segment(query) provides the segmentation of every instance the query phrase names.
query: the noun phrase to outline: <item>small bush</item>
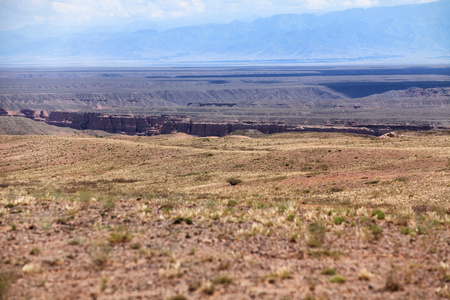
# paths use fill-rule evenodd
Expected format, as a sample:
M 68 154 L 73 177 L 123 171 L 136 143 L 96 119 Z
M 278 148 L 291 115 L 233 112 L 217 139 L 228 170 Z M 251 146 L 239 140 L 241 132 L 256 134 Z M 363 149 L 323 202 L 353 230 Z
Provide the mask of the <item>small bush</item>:
M 126 243 L 131 241 L 132 240 L 132 236 L 130 232 L 122 227 L 118 227 L 114 232 L 113 231 L 108 239 L 110 243 Z
M 333 218 L 333 222 L 335 225 L 339 225 L 343 223 L 344 221 L 345 223 L 345 217 L 339 216 Z
M 370 227 L 370 231 L 373 235 L 375 239 L 379 239 L 380 235 L 381 237 L 382 230 L 379 226 L 375 224 Z
M 188 291 L 191 292 L 198 290 L 202 285 L 201 281 L 197 280 L 195 280 L 190 282 L 189 281 L 188 287 Z
M 237 201 L 235 200 L 229 200 L 227 204 L 228 207 L 233 207 L 237 205 Z
M 401 233 L 405 235 L 411 235 L 412 233 L 412 232 L 411 228 L 407 227 L 403 227 L 401 230 Z
M 402 284 L 401 284 L 397 274 L 391 271 L 386 280 L 386 281 L 384 289 L 387 291 L 394 292 L 401 291 L 404 289 Z
M 376 215 L 378 219 L 385 219 L 385 213 L 382 211 L 377 209 L 377 210 L 372 211 L 372 216 L 375 216 Z
M 143 246 L 139 243 L 133 243 L 130 247 L 132 248 L 130 249 L 138 250 Z
M 220 284 L 225 285 L 229 285 L 232 283 L 233 279 L 230 274 L 222 273 L 224 274 L 219 274 L 213 277 L 212 279 L 212 283 L 216 285 Z
M 346 282 L 346 281 L 345 277 L 338 275 L 336 275 L 332 277 L 329 280 L 330 282 L 335 283 L 339 283 L 341 284 Z
M 41 253 L 41 249 L 37 247 L 33 248 L 30 252 L 31 255 L 39 255 Z
M 336 273 L 335 269 L 330 268 L 326 268 L 322 270 L 321 273 L 323 275 L 336 275 Z
M 416 230 L 417 234 L 422 235 L 426 234 L 428 233 L 428 229 L 425 225 L 421 224 L 419 224 L 418 226 L 417 224 Z
M 294 214 L 289 214 L 286 218 L 287 221 L 291 221 L 291 222 L 295 220 L 296 215 Z
M 321 247 L 325 240 L 326 230 L 325 226 L 322 220 L 318 220 L 318 221 L 311 223 L 308 228 L 309 233 L 307 243 L 308 246 L 313 247 Z
M 330 191 L 329 189 L 330 193 L 335 193 L 344 191 L 344 189 L 339 187 L 331 187 Z
M 289 242 L 294 243 L 296 242 L 299 236 L 296 232 L 295 234 L 292 234 L 289 240 Z
M 215 286 L 214 284 L 210 284 L 210 285 L 203 287 L 202 292 L 207 295 L 213 295 L 215 291 Z
M 226 182 L 233 186 L 240 184 L 243 181 L 240 179 L 235 177 L 231 177 L 227 179 Z
M 108 258 L 110 250 L 109 246 L 106 244 L 97 242 L 92 244 L 88 252 L 95 266 L 102 268 L 107 264 Z

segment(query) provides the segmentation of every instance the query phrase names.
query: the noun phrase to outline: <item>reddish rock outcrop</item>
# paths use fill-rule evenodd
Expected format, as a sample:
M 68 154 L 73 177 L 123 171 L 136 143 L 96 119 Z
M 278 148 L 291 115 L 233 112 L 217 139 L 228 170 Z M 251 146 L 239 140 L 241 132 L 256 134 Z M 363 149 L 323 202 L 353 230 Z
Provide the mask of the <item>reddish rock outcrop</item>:
M 20 112 L 28 118 L 37 119 L 43 119 L 48 124 L 82 130 L 86 129 L 101 130 L 112 133 L 123 133 L 129 135 L 150 135 L 169 134 L 175 132 L 181 132 L 202 137 L 209 136 L 217 136 L 222 137 L 234 131 L 239 130 L 254 129 L 266 134 L 297 131 L 328 132 L 344 132 L 379 136 L 384 134 L 393 130 L 429 130 L 434 128 L 428 125 L 360 125 L 352 123 L 342 126 L 308 125 L 255 122 L 232 122 L 196 121 L 191 119 L 177 116 L 152 116 L 118 115 L 95 113 L 69 112 L 53 111 L 47 114 L 42 111 L 39 114 L 39 118 L 36 118 L 38 112 L 31 110 L 23 110 Z

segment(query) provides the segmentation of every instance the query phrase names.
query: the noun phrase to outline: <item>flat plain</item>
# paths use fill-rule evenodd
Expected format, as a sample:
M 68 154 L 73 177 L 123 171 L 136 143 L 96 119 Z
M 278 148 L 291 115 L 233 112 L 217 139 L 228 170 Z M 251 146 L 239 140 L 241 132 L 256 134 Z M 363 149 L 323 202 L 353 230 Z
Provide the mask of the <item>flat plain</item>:
M 395 299 L 433 299 L 450 298 L 450 136 L 448 131 L 422 132 L 392 132 L 380 138 L 334 133 L 297 133 L 260 136 L 247 132 L 222 138 L 212 137 L 201 138 L 178 133 L 152 137 L 112 136 L 96 137 L 78 135 L 40 136 L 0 136 L 0 299 L 25 299 Z

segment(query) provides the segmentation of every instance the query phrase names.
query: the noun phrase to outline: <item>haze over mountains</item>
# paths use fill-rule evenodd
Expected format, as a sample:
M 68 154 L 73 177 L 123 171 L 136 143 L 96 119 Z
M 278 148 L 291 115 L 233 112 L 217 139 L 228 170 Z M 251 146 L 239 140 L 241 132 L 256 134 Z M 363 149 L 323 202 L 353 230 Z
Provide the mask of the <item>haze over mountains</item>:
M 380 62 L 393 63 L 450 62 L 450 1 L 438 1 L 425 4 L 350 10 L 319 15 L 305 14 L 276 15 L 268 18 L 260 18 L 252 22 L 236 21 L 226 24 L 208 24 L 200 26 L 182 27 L 159 31 L 149 28 L 144 24 L 134 24 L 119 28 L 103 27 L 82 28 L 68 30 L 48 25 L 30 25 L 20 29 L 0 32 L 0 64 L 7 65 L 35 64 L 40 65 L 77 65 L 136 64 L 219 63 L 268 63 L 281 62 L 322 63 Z

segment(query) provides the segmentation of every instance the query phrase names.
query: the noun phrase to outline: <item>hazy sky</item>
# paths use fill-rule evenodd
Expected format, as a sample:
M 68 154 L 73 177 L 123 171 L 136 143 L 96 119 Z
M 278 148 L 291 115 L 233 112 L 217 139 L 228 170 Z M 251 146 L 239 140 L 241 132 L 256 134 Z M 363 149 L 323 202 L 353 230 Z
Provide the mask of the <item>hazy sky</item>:
M 368 7 L 432 2 L 435 0 L 59 0 L 55 1 L 45 0 L 0 0 L 0 30 L 16 29 L 28 24 L 51 24 L 69 26 L 123 24 L 137 21 L 145 21 L 154 22 L 166 27 L 214 22 L 224 22 L 256 16 L 266 16 L 283 13 L 319 13 L 358 7 Z

